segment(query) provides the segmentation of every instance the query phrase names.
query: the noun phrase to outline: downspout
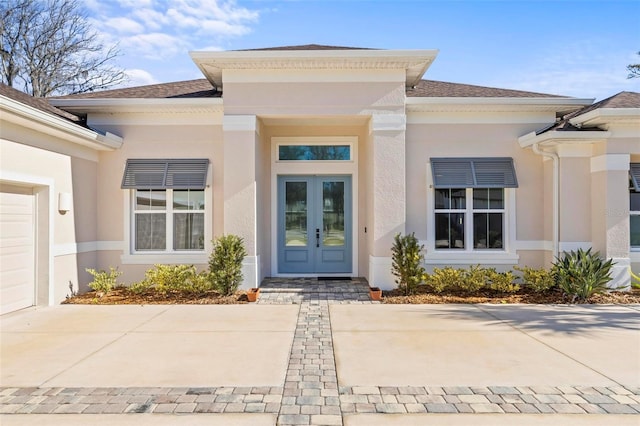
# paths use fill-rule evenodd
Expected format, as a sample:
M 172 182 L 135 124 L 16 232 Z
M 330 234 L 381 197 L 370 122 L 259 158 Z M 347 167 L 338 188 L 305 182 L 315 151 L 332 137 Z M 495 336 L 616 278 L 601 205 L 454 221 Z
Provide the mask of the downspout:
M 557 154 L 558 153 L 546 151 L 540 149 L 538 142 L 532 145 L 533 152 L 538 155 L 553 159 L 553 200 L 552 248 L 554 261 L 559 255 L 560 217 L 560 199 L 559 176 L 559 158 Z

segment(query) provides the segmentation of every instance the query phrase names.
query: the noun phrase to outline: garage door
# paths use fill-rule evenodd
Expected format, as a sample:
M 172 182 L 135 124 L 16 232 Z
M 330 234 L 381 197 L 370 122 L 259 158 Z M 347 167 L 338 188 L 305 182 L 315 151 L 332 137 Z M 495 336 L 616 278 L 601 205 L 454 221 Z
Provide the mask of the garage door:
M 8 187 L 3 185 L 0 194 L 0 315 L 34 305 L 35 287 L 35 232 L 34 197 L 29 189 L 23 189 L 16 187 Z

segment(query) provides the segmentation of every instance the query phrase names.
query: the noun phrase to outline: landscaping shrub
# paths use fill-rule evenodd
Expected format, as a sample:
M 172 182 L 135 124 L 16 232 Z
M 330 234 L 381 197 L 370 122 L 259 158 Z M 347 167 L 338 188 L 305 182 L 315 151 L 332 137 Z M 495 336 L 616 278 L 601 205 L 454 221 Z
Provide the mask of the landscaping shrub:
M 486 276 L 489 282 L 489 287 L 494 291 L 501 293 L 516 293 L 521 288 L 518 284 L 514 282 L 516 278 L 512 272 L 510 271 L 498 273 L 495 269 L 491 268 L 486 270 Z
M 213 241 L 213 251 L 209 258 L 209 268 L 210 278 L 217 291 L 224 295 L 231 295 L 237 290 L 243 279 L 242 270 L 242 264 L 243 260 L 246 255 L 243 239 L 235 235 L 227 235 L 218 238 Z
M 543 268 L 541 269 L 537 269 L 525 266 L 525 267 L 514 266 L 514 270 L 522 272 L 522 279 L 525 285 L 537 293 L 542 293 L 549 290 L 555 286 L 556 282 L 552 271 Z
M 194 265 L 168 265 L 156 264 L 153 269 L 146 271 L 144 281 L 132 285 L 131 291 L 141 293 L 147 290 L 152 289 L 164 294 L 177 292 L 192 293 L 200 293 L 211 289 L 211 285 L 208 279 L 206 273 L 198 273 Z
M 425 282 L 434 292 L 439 293 L 445 290 L 450 290 L 454 288 L 458 288 L 464 279 L 463 271 L 459 269 L 455 269 L 451 267 L 439 268 L 435 267 L 433 270 L 432 274 L 425 274 Z
M 415 234 L 411 234 L 403 236 L 397 233 L 394 238 L 394 243 L 392 247 L 392 274 L 396 277 L 395 281 L 398 287 L 406 296 L 415 293 L 418 286 L 422 283 L 425 276 L 425 270 L 423 266 L 424 257 L 422 253 L 424 246 L 419 244 Z
M 565 252 L 561 258 L 556 258 L 552 270 L 560 289 L 570 298 L 572 303 L 577 302 L 584 302 L 592 295 L 598 293 L 603 293 L 609 290 L 607 283 L 612 280 L 611 271 L 613 264 L 612 259 L 605 260 L 601 258 L 598 252 L 592 253 L 590 247 L 588 250 L 578 249 L 578 251 Z
M 476 292 L 480 290 L 486 286 L 488 282 L 488 270 L 477 265 L 472 265 L 469 269 L 465 270 L 461 270 L 462 274 L 462 280 L 458 283 L 457 288 L 460 292 L 469 294 Z
M 122 273 L 115 268 L 111 267 L 109 272 L 102 270 L 96 271 L 95 269 L 87 268 L 86 271 L 93 276 L 93 281 L 87 285 L 92 289 L 97 292 L 107 293 L 111 291 L 117 284 L 117 279 Z
M 635 274 L 630 267 L 631 283 L 631 287 L 635 289 L 640 289 L 640 276 L 639 274 Z

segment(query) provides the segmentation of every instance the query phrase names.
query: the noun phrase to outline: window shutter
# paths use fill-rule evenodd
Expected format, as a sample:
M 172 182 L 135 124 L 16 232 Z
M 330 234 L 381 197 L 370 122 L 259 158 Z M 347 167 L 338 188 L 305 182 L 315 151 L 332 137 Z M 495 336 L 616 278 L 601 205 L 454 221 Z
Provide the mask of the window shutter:
M 126 164 L 121 187 L 124 189 L 165 189 L 169 188 L 180 189 L 204 189 L 206 185 L 206 181 L 209 159 L 129 159 Z
M 640 192 L 640 163 L 631 163 L 630 166 L 630 175 L 632 184 L 635 192 Z
M 474 183 L 473 178 L 473 172 L 471 167 L 471 163 L 467 160 L 461 159 L 463 160 L 439 158 L 441 159 L 432 159 L 431 162 L 434 184 L 434 188 L 463 188 L 472 187 Z
M 141 160 L 129 159 L 126 165 L 122 183 L 122 188 L 151 189 L 164 189 L 164 180 L 166 172 L 166 161 L 162 160 Z
M 431 163 L 434 185 L 435 188 L 513 188 L 518 187 L 514 166 L 512 158 L 506 158 L 491 157 L 487 158 L 432 158 Z
M 166 185 L 167 188 L 180 189 L 204 189 L 206 185 L 206 179 L 209 160 L 205 159 L 202 160 L 192 160 L 170 161 L 167 168 Z
M 499 159 L 474 159 L 472 162 L 474 168 L 476 183 L 476 187 L 493 188 L 513 188 L 518 186 L 512 159 L 510 158 L 503 158 Z

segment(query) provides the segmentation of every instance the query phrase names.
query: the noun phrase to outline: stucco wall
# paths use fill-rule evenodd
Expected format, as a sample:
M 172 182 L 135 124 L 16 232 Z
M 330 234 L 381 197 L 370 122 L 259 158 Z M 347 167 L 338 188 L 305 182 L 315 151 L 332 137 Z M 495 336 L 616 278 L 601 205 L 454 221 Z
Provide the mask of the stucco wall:
M 518 137 L 544 125 L 543 123 L 533 124 L 409 124 L 407 128 L 407 232 L 415 232 L 417 237 L 422 240 L 427 239 L 427 203 L 433 203 L 426 197 L 433 196 L 433 191 L 427 187 L 427 172 L 430 172 L 430 157 L 513 157 L 519 187 L 515 190 L 517 218 L 516 239 L 522 241 L 545 241 L 545 202 L 543 160 L 530 150 L 520 148 L 517 142 Z
M 102 269 L 121 264 L 120 255 L 128 253 L 128 249 L 123 251 L 122 247 L 130 248 L 130 242 L 125 240 L 125 217 L 131 213 L 125 208 L 125 199 L 131 196 L 130 191 L 121 189 L 122 178 L 127 158 L 208 158 L 211 163 L 210 171 L 212 175 L 209 179 L 214 183 L 205 190 L 211 192 L 213 202 L 211 223 L 206 224 L 212 231 L 213 237 L 222 235 L 224 231 L 224 210 L 223 187 L 224 171 L 222 126 L 216 125 L 118 125 L 118 117 L 114 117 L 112 125 L 101 124 L 95 127 L 123 136 L 125 142 L 121 149 L 111 152 L 100 152 L 98 169 L 97 212 L 97 239 L 108 247 L 98 253 L 98 263 Z M 128 282 L 136 281 L 143 278 L 145 269 L 152 267 L 153 262 L 143 266 L 125 263 L 120 266 L 120 270 L 124 272 L 122 279 Z M 203 267 L 206 261 L 197 265 Z

